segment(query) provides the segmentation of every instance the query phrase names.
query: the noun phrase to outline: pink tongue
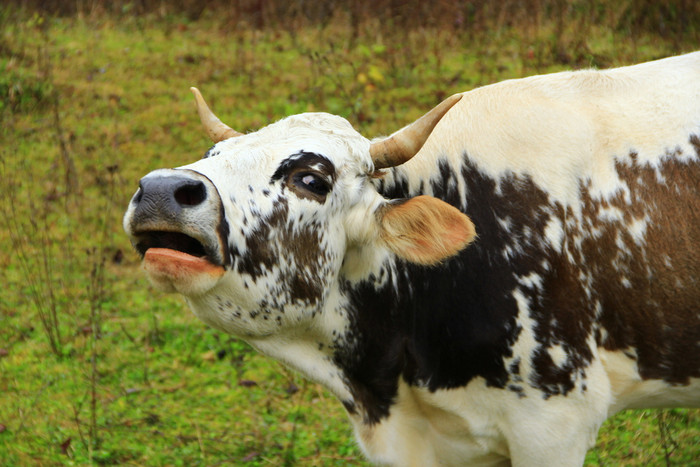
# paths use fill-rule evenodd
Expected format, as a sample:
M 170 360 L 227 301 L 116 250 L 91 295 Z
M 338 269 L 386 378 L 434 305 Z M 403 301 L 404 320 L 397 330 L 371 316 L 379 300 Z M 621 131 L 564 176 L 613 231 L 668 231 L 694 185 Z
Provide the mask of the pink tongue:
M 223 267 L 214 264 L 204 258 L 194 256 L 175 250 L 163 248 L 149 248 L 144 255 L 144 267 L 149 273 L 161 276 L 167 276 L 173 279 L 183 279 L 189 276 L 205 274 L 218 277 L 222 276 L 225 272 Z

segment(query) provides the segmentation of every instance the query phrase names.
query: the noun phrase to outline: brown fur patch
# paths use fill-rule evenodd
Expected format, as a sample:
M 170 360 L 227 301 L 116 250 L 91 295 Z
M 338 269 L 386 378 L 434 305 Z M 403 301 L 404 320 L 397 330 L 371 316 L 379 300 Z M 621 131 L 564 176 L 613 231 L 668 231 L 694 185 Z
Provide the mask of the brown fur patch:
M 600 325 L 608 333 L 598 338 L 603 347 L 610 350 L 635 349 L 640 375 L 645 379 L 662 379 L 671 383 L 688 384 L 688 377 L 700 377 L 700 355 L 697 350 L 700 339 L 700 319 L 698 315 L 698 294 L 700 251 L 697 247 L 700 242 L 700 217 L 697 210 L 697 188 L 700 177 L 700 165 L 696 162 L 683 162 L 678 160 L 678 154 L 667 154 L 662 161 L 657 172 L 664 178 L 660 180 L 654 168 L 638 162 L 636 154 L 632 153 L 629 163 L 617 162 L 616 170 L 629 189 L 629 203 L 621 194 L 607 201 L 594 201 L 584 189 L 585 215 L 601 232 L 601 240 L 586 239 L 582 245 L 584 252 L 599 251 L 597 255 L 588 254 L 587 265 L 593 273 L 593 285 L 600 294 L 602 309 Z M 648 215 L 648 223 L 644 243 L 639 245 L 624 226 Z M 596 223 L 598 212 L 607 207 L 619 208 L 624 214 L 623 223 Z M 617 272 L 611 261 L 618 252 L 620 242 L 624 244 L 629 253 L 618 258 L 617 267 L 625 272 Z M 628 287 L 620 286 L 623 276 L 629 283 Z

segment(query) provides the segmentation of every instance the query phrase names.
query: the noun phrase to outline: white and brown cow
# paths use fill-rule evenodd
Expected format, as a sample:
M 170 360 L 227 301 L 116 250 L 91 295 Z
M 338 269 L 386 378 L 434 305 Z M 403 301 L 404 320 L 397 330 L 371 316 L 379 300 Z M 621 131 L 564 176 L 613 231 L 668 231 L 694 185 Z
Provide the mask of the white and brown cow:
M 361 445 L 371 461 L 401 466 L 514 464 L 524 466 L 581 465 L 605 418 L 625 408 L 700 406 L 700 52 L 634 66 L 603 71 L 566 72 L 503 82 L 453 96 L 412 125 L 383 140 L 371 142 L 356 132 L 344 118 L 320 113 L 292 116 L 245 136 L 220 123 L 194 89 L 202 120 L 216 143 L 199 162 L 176 169 L 156 170 L 143 178 L 125 216 L 124 227 L 144 259 L 146 274 L 161 290 L 182 292 L 196 315 L 209 325 L 245 339 L 257 349 L 325 385 L 345 405 Z

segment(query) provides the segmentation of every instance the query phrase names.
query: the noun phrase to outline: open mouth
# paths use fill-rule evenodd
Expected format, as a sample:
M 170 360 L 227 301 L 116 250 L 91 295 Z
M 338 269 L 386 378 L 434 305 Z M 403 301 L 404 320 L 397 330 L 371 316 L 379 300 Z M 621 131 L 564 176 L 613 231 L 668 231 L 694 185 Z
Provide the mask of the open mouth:
M 147 251 L 152 248 L 159 248 L 177 251 L 192 256 L 200 258 L 204 258 L 213 263 L 217 263 L 212 255 L 208 253 L 204 245 L 198 240 L 183 233 L 178 232 L 160 231 L 150 231 L 137 234 L 136 237 L 135 247 L 143 258 Z
M 143 258 L 143 267 L 152 283 L 158 288 L 166 292 L 176 291 L 188 295 L 196 295 L 204 293 L 215 285 L 225 272 L 223 265 L 216 258 L 215 250 L 210 250 L 200 241 L 186 234 L 180 232 L 158 231 L 145 231 L 134 235 L 134 245 Z

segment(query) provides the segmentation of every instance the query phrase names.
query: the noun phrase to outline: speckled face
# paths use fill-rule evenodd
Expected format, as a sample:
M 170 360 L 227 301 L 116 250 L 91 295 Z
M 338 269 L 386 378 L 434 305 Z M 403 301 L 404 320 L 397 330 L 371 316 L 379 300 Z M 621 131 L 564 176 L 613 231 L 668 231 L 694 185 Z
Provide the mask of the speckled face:
M 329 299 L 330 284 L 337 280 L 351 234 L 346 229 L 347 217 L 372 210 L 382 200 L 367 181 L 373 167 L 369 157 L 369 142 L 355 131 L 345 119 L 327 114 L 307 114 L 287 118 L 255 133 L 225 140 L 212 147 L 200 161 L 164 174 L 159 170 L 142 179 L 142 187 L 125 218 L 125 230 L 138 239 L 140 217 L 163 218 L 155 230 L 176 231 L 194 239 L 208 253 L 205 259 L 224 268 L 224 272 L 194 289 L 190 284 L 201 281 L 200 272 L 168 257 L 162 261 L 171 265 L 171 269 L 151 267 L 154 247 L 169 247 L 150 240 L 145 266 L 153 282 L 164 290 L 183 292 L 198 316 L 207 323 L 225 331 L 246 337 L 270 335 L 281 327 L 301 325 L 321 314 Z M 152 196 L 146 191 L 150 181 L 172 173 L 181 174 L 204 183 L 203 200 L 197 199 L 196 188 L 175 188 L 175 203 L 180 212 L 169 217 L 154 211 L 169 211 L 161 207 L 151 208 L 145 216 L 139 216 L 140 205 L 161 203 L 162 195 Z M 183 270 L 190 271 L 178 281 L 172 278 Z M 205 236 L 200 230 L 219 234 Z

